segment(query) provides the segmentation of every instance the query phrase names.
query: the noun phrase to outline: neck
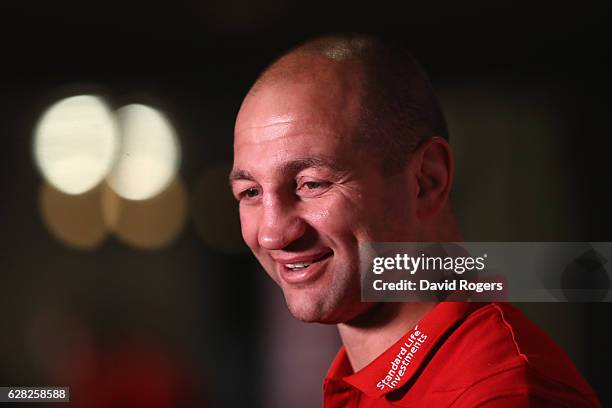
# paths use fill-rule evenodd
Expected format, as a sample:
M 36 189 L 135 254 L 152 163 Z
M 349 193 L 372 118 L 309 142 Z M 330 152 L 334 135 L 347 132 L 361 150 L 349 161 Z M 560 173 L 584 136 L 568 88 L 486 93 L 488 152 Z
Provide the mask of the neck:
M 348 322 L 338 324 L 338 329 L 348 357 L 354 372 L 358 371 L 373 361 L 411 329 L 435 306 L 437 302 L 407 302 L 403 303 L 378 303 L 367 312 Z M 454 218 L 449 204 L 441 213 L 441 221 L 429 226 L 420 238 L 420 242 L 458 242 L 463 241 L 463 236 Z
M 360 370 L 375 359 L 404 335 L 409 330 L 415 326 L 421 318 L 425 315 L 435 306 L 435 302 L 414 302 L 412 303 L 379 303 L 363 315 L 349 322 L 338 324 L 338 329 L 350 362 L 355 372 Z

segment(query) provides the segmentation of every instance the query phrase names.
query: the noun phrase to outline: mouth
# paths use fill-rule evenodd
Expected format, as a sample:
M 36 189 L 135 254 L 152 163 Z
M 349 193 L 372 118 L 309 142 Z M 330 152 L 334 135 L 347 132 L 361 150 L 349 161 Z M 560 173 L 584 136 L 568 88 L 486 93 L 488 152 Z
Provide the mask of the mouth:
M 286 283 L 293 284 L 301 284 L 311 282 L 317 279 L 323 270 L 328 261 L 333 255 L 333 251 L 331 251 L 307 259 L 292 260 L 291 262 L 281 261 L 277 261 L 280 271 L 280 276 Z

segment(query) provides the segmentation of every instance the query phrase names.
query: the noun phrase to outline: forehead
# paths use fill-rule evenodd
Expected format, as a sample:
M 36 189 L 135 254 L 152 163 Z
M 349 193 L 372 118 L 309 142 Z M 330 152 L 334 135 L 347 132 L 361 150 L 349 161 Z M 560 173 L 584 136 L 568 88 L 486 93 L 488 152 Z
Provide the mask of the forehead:
M 271 164 L 290 157 L 299 156 L 305 158 L 316 156 L 327 159 L 337 159 L 338 153 L 354 150 L 360 111 L 358 89 L 351 78 L 336 75 L 323 78 L 315 83 L 307 81 L 284 81 L 280 83 L 267 84 L 258 88 L 256 92 L 249 94 L 243 103 L 236 121 L 234 144 L 234 166 Z
M 358 95 L 365 78 L 362 67 L 354 63 L 339 63 L 321 55 L 297 53 L 286 56 L 278 61 L 264 73 L 250 91 L 241 108 L 241 113 L 252 112 L 253 105 L 260 106 L 263 102 L 265 107 L 270 108 L 270 102 L 277 101 L 276 108 L 296 108 L 300 110 L 306 109 L 312 112 L 316 110 L 318 114 L 326 115 L 332 112 L 336 115 L 339 105 L 358 104 Z
M 355 124 L 360 112 L 360 101 L 356 84 L 348 78 L 337 75 L 333 78 L 323 78 L 316 82 L 308 81 L 285 81 L 263 85 L 246 97 L 240 109 L 236 123 L 235 131 L 236 141 L 240 141 L 246 130 L 284 123 L 297 125 L 301 121 L 304 126 L 311 127 L 326 128 L 336 131 L 346 131 L 349 124 Z

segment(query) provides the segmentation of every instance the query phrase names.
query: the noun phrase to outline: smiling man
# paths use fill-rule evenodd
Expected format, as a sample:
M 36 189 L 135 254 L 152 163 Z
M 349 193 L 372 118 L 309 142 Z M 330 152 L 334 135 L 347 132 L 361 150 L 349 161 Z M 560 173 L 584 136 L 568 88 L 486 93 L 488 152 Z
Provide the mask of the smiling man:
M 360 299 L 359 244 L 374 242 L 443 242 L 463 240 L 449 204 L 454 165 L 444 116 L 425 73 L 409 54 L 366 35 L 341 35 L 315 39 L 287 53 L 268 68 L 256 81 L 242 104 L 235 126 L 234 164 L 229 181 L 239 204 L 243 238 L 271 278 L 281 287 L 291 313 L 299 320 L 338 325 L 343 344 L 324 382 L 325 407 L 448 406 L 458 407 L 553 406 L 598 406 L 595 395 L 562 351 L 517 310 L 505 304 L 433 303 L 364 303 Z

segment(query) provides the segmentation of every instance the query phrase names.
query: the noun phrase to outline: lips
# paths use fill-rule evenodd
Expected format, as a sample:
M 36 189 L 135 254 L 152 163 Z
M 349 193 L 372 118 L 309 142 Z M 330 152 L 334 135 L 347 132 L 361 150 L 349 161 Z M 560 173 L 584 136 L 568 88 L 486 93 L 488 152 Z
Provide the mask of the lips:
M 279 271 L 279 275 L 286 283 L 293 284 L 301 284 L 311 282 L 317 279 L 322 272 L 329 259 L 333 254 L 333 250 L 321 253 L 281 259 L 275 258 Z

